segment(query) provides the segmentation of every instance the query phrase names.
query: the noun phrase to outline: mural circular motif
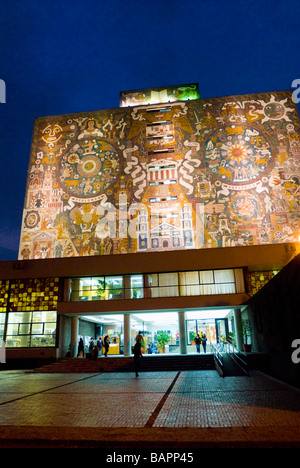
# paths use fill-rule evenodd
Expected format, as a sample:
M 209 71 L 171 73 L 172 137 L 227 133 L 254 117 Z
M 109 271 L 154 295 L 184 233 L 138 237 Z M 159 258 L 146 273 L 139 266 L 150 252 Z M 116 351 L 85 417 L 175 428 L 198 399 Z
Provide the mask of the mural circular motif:
M 224 126 L 214 131 L 205 142 L 203 155 L 206 166 L 213 175 L 219 179 L 229 184 L 244 184 L 252 182 L 258 179 L 267 172 L 272 162 L 272 152 L 270 143 L 264 135 L 258 130 L 252 126 L 238 125 Z
M 230 209 L 233 216 L 236 219 L 240 222 L 245 223 L 257 222 L 263 218 L 264 214 L 264 209 L 259 199 L 247 192 L 241 191 L 231 200 Z
M 90 198 L 95 197 L 109 187 L 117 177 L 120 170 L 120 158 L 116 149 L 109 143 L 105 141 L 92 139 L 94 140 L 85 140 L 75 144 L 61 158 L 58 165 L 58 178 L 65 192 L 71 195 L 81 198 Z
M 28 212 L 26 216 L 24 221 L 27 228 L 33 228 L 37 226 L 40 220 L 40 218 L 38 212 L 34 211 L 30 211 L 32 212 Z

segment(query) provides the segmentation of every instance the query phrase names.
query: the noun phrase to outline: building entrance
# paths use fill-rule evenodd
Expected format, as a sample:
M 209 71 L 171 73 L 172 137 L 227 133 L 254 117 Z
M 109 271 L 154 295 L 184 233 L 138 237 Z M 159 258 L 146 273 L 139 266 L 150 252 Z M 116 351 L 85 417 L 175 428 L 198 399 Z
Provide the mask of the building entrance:
M 105 314 L 81 317 L 78 340 L 82 337 L 85 347 L 85 353 L 89 352 L 91 338 L 96 342 L 98 338 L 108 336 L 110 345 L 108 355 L 126 355 L 130 354 L 137 336 L 140 332 L 143 336 L 142 347 L 142 353 L 146 355 L 185 354 L 206 353 L 212 352 L 212 345 L 216 345 L 218 341 L 229 337 L 229 330 L 233 331 L 230 336 L 234 339 L 234 324 L 233 309 L 207 309 L 206 310 L 175 312 L 147 312 L 124 314 Z M 200 348 L 197 344 L 197 334 L 200 339 Z

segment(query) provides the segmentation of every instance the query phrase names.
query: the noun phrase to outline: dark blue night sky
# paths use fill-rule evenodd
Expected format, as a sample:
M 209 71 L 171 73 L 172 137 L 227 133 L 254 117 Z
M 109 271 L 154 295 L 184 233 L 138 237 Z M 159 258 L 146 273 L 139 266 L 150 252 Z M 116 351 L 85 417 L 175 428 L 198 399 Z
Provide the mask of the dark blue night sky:
M 6 103 L 0 103 L 0 139 L 1 143 L 0 170 L 1 183 L 0 188 L 0 260 L 16 259 L 17 255 L 33 124 L 35 117 L 119 107 L 119 91 L 198 82 L 201 98 L 291 89 L 293 80 L 300 79 L 300 0 L 184 0 L 75 0 L 55 1 L 43 0 L 0 0 L 0 78 L 6 83 Z

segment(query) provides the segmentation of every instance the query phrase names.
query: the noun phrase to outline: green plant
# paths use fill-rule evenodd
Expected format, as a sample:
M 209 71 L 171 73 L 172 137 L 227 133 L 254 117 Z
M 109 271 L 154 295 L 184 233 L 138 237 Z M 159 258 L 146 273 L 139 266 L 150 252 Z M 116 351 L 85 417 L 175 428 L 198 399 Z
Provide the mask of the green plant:
M 160 330 L 159 330 L 156 337 L 159 347 L 162 347 L 160 348 L 164 349 L 166 344 L 170 341 L 170 337 L 168 333 L 164 331 Z
M 103 297 L 105 293 L 105 281 L 103 280 L 98 280 L 97 291 L 98 295 L 101 297 Z
M 193 342 L 195 339 L 196 333 L 193 331 L 191 331 L 190 334 L 190 342 Z
M 245 320 L 247 321 L 243 321 L 242 326 L 244 340 L 244 344 L 250 344 L 252 334 L 251 325 L 249 321 L 250 320 Z

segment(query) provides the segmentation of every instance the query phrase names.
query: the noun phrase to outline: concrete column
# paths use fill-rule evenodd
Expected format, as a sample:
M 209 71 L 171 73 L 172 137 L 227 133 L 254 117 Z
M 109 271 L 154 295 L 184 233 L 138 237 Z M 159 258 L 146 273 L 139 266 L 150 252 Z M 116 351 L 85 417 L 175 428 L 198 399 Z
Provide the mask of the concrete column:
M 127 276 L 126 274 L 124 282 L 125 290 L 125 299 L 131 299 L 131 279 L 129 275 Z
M 73 279 L 72 282 L 71 289 L 72 287 L 71 300 L 74 301 L 78 301 L 79 299 L 79 290 L 80 280 L 78 279 Z
M 71 357 L 77 357 L 78 349 L 78 342 L 79 322 L 79 318 L 75 316 L 73 318 L 72 316 L 71 331 L 71 350 L 70 348 L 71 353 Z
M 130 314 L 124 314 L 124 356 L 131 356 L 131 318 Z
M 63 300 L 63 301 L 68 302 L 70 301 L 71 297 L 71 292 L 72 282 L 70 278 L 64 280 Z
M 236 329 L 236 345 L 239 351 L 243 351 L 243 334 L 242 329 L 241 310 L 239 309 L 234 309 L 235 331 Z
M 185 316 L 185 312 L 179 311 L 181 312 L 178 312 L 179 332 L 180 349 L 180 353 L 183 354 L 187 354 L 187 346 L 186 331 Z

